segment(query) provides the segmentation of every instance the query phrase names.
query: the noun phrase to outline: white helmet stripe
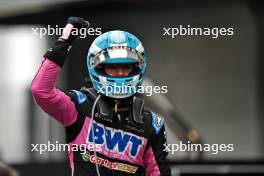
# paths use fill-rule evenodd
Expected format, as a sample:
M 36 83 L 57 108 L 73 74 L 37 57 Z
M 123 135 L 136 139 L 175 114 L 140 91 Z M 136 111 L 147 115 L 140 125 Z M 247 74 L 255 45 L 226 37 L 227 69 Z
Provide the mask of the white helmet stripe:
M 144 50 L 144 49 L 141 42 L 137 45 L 136 50 L 139 51 L 141 54 Z
M 102 49 L 95 44 L 96 43 L 93 43 L 90 48 L 89 52 L 92 52 L 90 53 L 95 54 L 101 51 Z
M 119 46 L 117 47 L 122 46 L 128 46 L 128 44 L 127 43 L 117 44 L 111 43 L 110 46 L 112 47 Z
M 105 55 L 104 54 L 100 54 L 99 57 L 100 63 L 104 62 L 105 60 Z
M 133 79 L 132 86 L 136 86 L 137 82 L 138 84 L 139 78 L 139 74 L 133 77 Z
M 110 57 L 110 59 L 119 58 L 128 58 L 135 59 L 137 61 L 139 58 L 138 54 L 134 52 L 130 51 L 126 49 L 120 48 L 116 48 L 118 49 L 112 49 L 108 50 L 108 53 Z
M 102 76 L 99 76 L 99 80 L 100 82 L 103 86 L 107 86 L 107 84 L 106 77 Z

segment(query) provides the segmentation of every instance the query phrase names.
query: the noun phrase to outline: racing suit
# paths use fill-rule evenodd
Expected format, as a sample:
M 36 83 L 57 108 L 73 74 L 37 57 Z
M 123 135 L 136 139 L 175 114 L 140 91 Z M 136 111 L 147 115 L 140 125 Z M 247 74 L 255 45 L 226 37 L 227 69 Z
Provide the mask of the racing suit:
M 64 125 L 66 133 L 66 141 L 71 146 L 75 145 L 80 146 L 83 144 L 92 143 L 100 146 L 100 150 L 96 151 L 87 149 L 84 152 L 80 150 L 70 150 L 68 154 L 72 176 L 81 176 L 96 175 L 96 164 L 99 165 L 100 176 L 113 175 L 140 175 L 157 176 L 159 175 L 166 176 L 171 174 L 166 158 L 168 153 L 165 150 L 166 136 L 164 124 L 164 119 L 155 113 L 142 107 L 137 107 L 133 109 L 141 109 L 139 122 L 136 123 L 131 112 L 135 96 L 119 102 L 118 108 L 116 107 L 117 101 L 108 97 L 102 96 L 101 101 L 106 103 L 111 112 L 108 116 L 103 115 L 100 111 L 99 102 L 96 107 L 93 120 L 91 120 L 92 112 L 92 108 L 95 100 L 91 92 L 95 92 L 92 88 L 88 89 L 74 90 L 64 92 L 55 87 L 56 82 L 69 49 L 70 44 L 57 41 L 57 47 L 44 55 L 44 59 L 31 85 L 31 90 L 35 101 L 42 109 L 59 122 Z M 90 122 L 93 128 L 88 129 Z

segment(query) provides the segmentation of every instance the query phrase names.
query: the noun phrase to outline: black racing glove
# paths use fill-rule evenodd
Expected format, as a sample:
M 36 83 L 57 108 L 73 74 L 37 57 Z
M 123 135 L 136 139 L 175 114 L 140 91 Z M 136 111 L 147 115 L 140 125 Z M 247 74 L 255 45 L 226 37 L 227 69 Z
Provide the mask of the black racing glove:
M 49 48 L 47 52 L 45 53 L 44 58 L 46 58 L 52 61 L 62 67 L 70 50 L 73 43 L 79 36 L 75 34 L 79 34 L 79 30 L 82 28 L 88 28 L 89 24 L 88 22 L 83 20 L 82 18 L 76 17 L 69 17 L 67 21 L 67 23 L 63 31 L 63 33 L 62 35 L 53 46 L 54 47 Z

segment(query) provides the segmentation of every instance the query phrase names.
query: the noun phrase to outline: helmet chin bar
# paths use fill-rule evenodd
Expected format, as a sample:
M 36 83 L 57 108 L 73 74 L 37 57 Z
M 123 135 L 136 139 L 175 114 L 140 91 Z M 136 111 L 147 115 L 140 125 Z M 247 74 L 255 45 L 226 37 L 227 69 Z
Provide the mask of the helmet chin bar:
M 139 80 L 139 75 L 134 75 L 136 76 L 121 78 L 119 80 L 115 78 L 114 78 L 111 80 L 109 80 L 109 78 L 103 76 L 99 76 L 99 81 L 96 80 L 91 78 L 91 80 L 97 92 L 105 96 L 118 99 L 124 99 L 132 96 L 137 93 L 138 87 L 141 83 L 143 80 L 144 79 Z

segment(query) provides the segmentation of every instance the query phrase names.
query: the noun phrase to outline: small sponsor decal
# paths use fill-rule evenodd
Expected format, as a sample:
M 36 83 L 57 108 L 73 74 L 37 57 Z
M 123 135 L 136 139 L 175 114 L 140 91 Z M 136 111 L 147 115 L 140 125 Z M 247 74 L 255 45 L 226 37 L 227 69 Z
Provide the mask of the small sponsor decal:
M 117 170 L 130 173 L 136 173 L 138 167 L 122 163 L 114 162 L 110 162 L 109 160 L 99 157 L 95 155 L 90 155 L 90 154 L 88 151 L 82 154 L 82 156 L 83 160 L 88 162 L 89 160 L 92 163 L 104 166 L 105 167 L 112 170 Z

